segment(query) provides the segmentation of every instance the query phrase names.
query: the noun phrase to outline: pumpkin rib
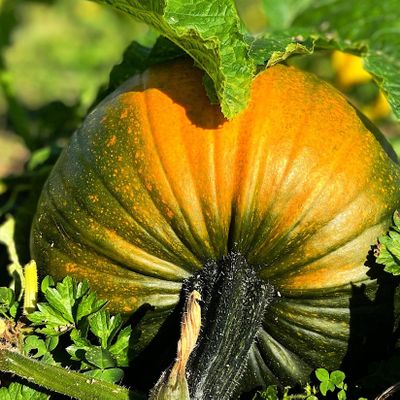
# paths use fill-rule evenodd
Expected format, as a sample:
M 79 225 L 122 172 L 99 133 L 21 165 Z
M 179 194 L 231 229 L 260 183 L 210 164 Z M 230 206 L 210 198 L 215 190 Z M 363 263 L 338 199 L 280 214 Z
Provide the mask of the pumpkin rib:
M 163 158 L 160 151 L 154 131 L 154 123 L 150 118 L 154 115 L 150 112 L 151 108 L 149 105 L 149 93 L 145 91 L 143 94 L 143 104 L 145 108 L 145 112 L 143 114 L 146 119 L 148 128 L 150 133 L 149 137 L 151 138 L 155 152 L 159 162 L 160 168 L 163 173 L 166 182 L 177 205 L 176 209 L 180 211 L 181 216 L 186 225 L 186 227 L 189 231 L 193 240 L 201 247 L 204 244 L 201 238 L 196 235 L 190 220 L 184 211 L 174 189 L 174 184 L 170 181 Z M 207 246 L 211 245 L 210 235 L 203 216 L 203 223 L 208 233 L 208 237 Z M 192 175 L 191 178 L 192 186 L 196 191 L 196 188 Z M 186 238 L 176 233 L 180 238 L 180 240 L 186 242 Z M 189 241 L 187 241 L 187 247 L 191 247 Z M 197 260 L 199 258 L 200 252 L 196 256 Z M 202 209 L 199 202 L 198 208 Z M 144 82 L 141 86 L 145 87 Z M 184 158 L 188 159 L 187 154 Z M 190 165 L 190 161 L 186 164 Z M 182 129 L 176 129 L 179 131 Z M 142 83 L 143 81 L 143 76 L 142 77 Z M 156 114 L 155 118 L 157 118 Z
M 294 310 L 291 311 L 289 315 L 284 315 L 283 310 L 279 310 L 279 308 L 275 308 L 275 310 L 270 312 L 274 314 L 276 319 L 277 317 L 279 321 L 283 321 L 289 326 L 293 325 L 293 329 L 296 330 L 298 328 L 303 331 L 318 334 L 336 340 L 347 343 L 347 339 L 348 329 L 345 333 L 336 327 L 335 334 L 333 334 L 331 330 L 327 328 L 326 330 L 321 329 L 317 329 L 311 324 L 306 324 L 308 318 L 309 319 L 316 319 L 315 316 L 309 316 L 307 319 L 307 315 L 301 314 L 304 321 L 300 321 L 295 317 L 299 318 L 299 316 L 294 313 Z M 272 319 L 268 321 L 264 320 L 263 325 L 264 329 L 266 330 L 274 323 Z M 324 323 L 331 322 L 337 323 L 338 319 L 333 317 L 331 318 L 324 318 Z
M 285 347 L 282 343 L 277 341 L 273 336 L 263 329 L 261 329 L 254 344 L 265 366 L 269 369 L 276 379 L 283 376 L 280 381 L 285 381 L 289 383 L 296 383 L 300 382 L 310 373 L 313 368 L 311 364 L 303 360 L 295 353 Z M 270 360 L 276 358 L 272 364 Z M 305 375 L 304 371 L 309 371 Z M 263 380 L 267 383 L 267 382 L 263 376 Z
M 239 164 L 240 165 L 241 156 L 240 149 L 244 147 L 242 143 L 245 139 L 244 135 L 240 135 L 240 132 L 246 131 L 245 127 L 247 122 L 244 117 L 238 119 L 235 125 L 236 129 L 231 133 L 235 140 L 232 152 L 234 153 L 233 160 L 233 166 L 231 174 L 232 182 L 232 190 L 230 194 L 231 199 L 229 220 L 228 237 L 227 241 L 228 243 L 228 250 L 233 251 L 238 247 L 242 247 L 238 240 L 238 231 L 240 231 L 240 219 L 238 199 L 239 195 L 234 183 L 237 183 L 236 187 L 241 180 Z
M 331 164 L 331 170 L 329 174 L 325 178 L 324 176 L 325 185 L 322 185 L 316 191 L 312 192 L 312 198 L 309 205 L 306 209 L 301 212 L 300 218 L 295 221 L 292 225 L 287 228 L 287 232 L 270 248 L 269 247 L 268 253 L 279 252 L 279 247 L 282 243 L 286 243 L 288 237 L 293 231 L 297 227 L 307 218 L 309 213 L 316 205 L 320 195 L 324 190 L 329 181 L 335 173 L 335 167 L 344 160 L 338 158 L 334 158 Z M 264 240 L 260 239 L 254 244 L 255 251 L 254 249 L 254 257 L 258 257 L 260 252 L 261 254 L 263 250 L 263 246 L 269 246 Z M 349 138 L 341 147 L 342 152 L 337 151 L 337 154 L 342 154 L 344 159 L 348 155 L 348 151 L 351 150 L 350 146 L 352 143 Z M 301 243 L 303 242 L 301 238 L 297 239 Z M 261 233 L 257 237 L 262 238 Z M 334 217 L 330 220 L 326 222 L 329 223 Z M 260 244 L 263 240 L 263 244 L 264 245 Z M 293 244 L 291 242 L 291 247 Z
M 296 308 L 301 313 L 308 313 L 312 314 L 314 312 L 317 314 L 332 316 L 336 314 L 341 314 L 343 315 L 348 314 L 348 302 L 332 305 L 329 300 L 334 301 L 338 301 L 337 296 L 331 296 L 331 299 L 324 299 L 323 303 L 321 303 L 321 299 L 309 299 L 309 301 L 300 301 L 296 298 L 285 297 L 282 301 L 276 303 L 280 307 L 286 308 L 289 310 L 292 308 Z M 275 310 L 275 307 L 271 307 L 272 310 Z
M 301 116 L 303 123 L 299 121 L 296 125 L 296 130 L 291 139 L 290 149 L 287 157 L 285 157 L 285 165 L 284 170 L 276 180 L 276 176 L 270 185 L 274 189 L 268 195 L 269 204 L 264 206 L 263 213 L 264 215 L 268 215 L 274 203 L 274 199 L 276 195 L 280 190 L 280 183 L 284 181 L 289 171 L 290 160 L 292 159 L 294 154 L 300 150 L 300 147 L 296 141 L 303 137 L 302 132 L 302 127 L 308 118 L 308 114 L 304 113 Z M 265 174 L 267 174 L 269 170 L 268 165 L 268 160 L 274 160 L 271 149 L 265 145 L 265 153 L 262 157 L 264 165 L 264 172 L 263 176 L 259 178 L 261 184 L 263 184 L 265 180 Z M 246 187 L 246 191 L 252 195 L 252 200 L 247 199 L 245 203 L 251 208 L 257 203 L 256 197 L 258 189 L 257 185 L 258 181 L 253 183 L 253 188 Z M 254 173 L 254 161 L 247 158 L 247 165 L 249 165 L 249 170 L 245 177 L 257 175 L 259 174 Z M 264 120 L 262 126 L 259 127 L 259 131 L 268 131 L 268 126 L 269 120 Z M 248 119 L 258 119 L 251 114 L 246 116 L 242 119 L 242 123 L 249 124 Z M 253 129 L 250 133 L 246 132 L 246 129 L 241 128 L 242 135 L 250 134 L 253 135 L 258 129 Z M 255 223 L 253 221 L 246 221 L 243 216 L 238 220 L 243 220 L 242 225 Z M 291 88 L 284 87 L 280 90 L 290 95 Z M 237 184 L 241 189 L 241 194 L 243 191 L 243 182 L 244 178 L 242 176 L 242 181 Z M 275 86 L 275 82 L 271 82 L 270 92 L 276 90 Z M 268 105 L 265 105 L 260 107 L 264 112 Z M 264 224 L 263 218 L 260 218 L 260 225 Z M 263 128 L 263 125 L 267 125 L 267 129 Z M 261 160 L 256 157 L 257 162 Z M 251 236 L 256 237 L 253 232 Z M 253 242 L 251 242 L 251 246 L 253 249 Z M 260 152 L 262 146 L 259 146 Z
M 265 385 L 268 381 L 268 384 L 279 384 L 279 382 L 276 374 L 274 374 L 263 359 L 261 350 L 259 348 L 258 339 L 257 337 L 254 343 L 250 350 L 248 360 L 247 368 L 244 379 L 246 383 L 250 388 L 261 384 Z
M 368 229 L 358 232 L 352 233 L 352 235 L 348 237 L 343 238 L 343 240 L 337 243 L 324 251 L 324 253 L 317 255 L 313 258 L 309 258 L 305 259 L 302 263 L 294 263 L 289 266 L 291 267 L 279 270 L 275 270 L 271 273 L 275 279 L 279 280 L 279 278 L 283 276 L 286 278 L 291 274 L 296 274 L 296 271 L 300 268 L 322 260 L 325 258 L 330 256 L 339 250 L 348 245 L 352 242 L 360 238 L 361 235 L 367 233 L 375 228 L 379 226 L 384 225 L 388 218 L 388 215 L 383 214 L 379 220 L 374 224 L 369 226 Z M 263 274 L 264 277 L 268 279 L 270 274 Z M 289 254 L 284 256 L 283 260 L 281 262 L 283 263 L 286 257 L 291 255 Z M 353 283 L 362 283 L 363 280 L 359 281 L 353 281 Z M 369 280 L 368 276 L 365 276 L 365 281 Z M 338 288 L 343 286 L 341 285 L 339 286 L 334 286 L 334 288 Z M 276 262 L 280 259 L 278 258 L 272 261 Z M 346 287 L 350 284 L 348 283 L 343 287 Z M 365 262 L 366 260 L 367 253 L 365 256 Z M 319 228 L 322 229 L 323 226 Z M 263 272 L 267 270 L 265 269 Z
M 214 186 L 213 184 L 213 192 L 215 200 L 213 209 L 215 217 L 219 224 L 223 225 L 223 219 L 221 213 L 223 206 L 218 195 L 218 184 L 221 180 L 219 178 L 217 164 L 218 166 L 218 155 L 221 154 L 218 144 L 219 144 L 219 140 L 214 140 L 216 141 L 211 141 L 211 147 L 210 151 L 212 155 L 209 159 L 213 161 L 209 163 L 212 170 Z M 232 250 L 227 247 L 227 240 L 225 240 L 225 245 L 223 251 L 224 254 L 228 254 L 228 252 Z M 216 248 L 215 253 L 217 256 L 219 253 L 218 248 Z M 228 227 L 230 223 L 229 216 L 228 219 Z
M 187 160 L 188 181 L 191 182 L 191 186 L 194 190 L 197 207 L 201 212 L 202 220 L 202 225 L 204 226 L 207 233 L 207 238 L 206 243 L 209 248 L 211 258 L 214 259 L 218 258 L 219 252 L 213 239 L 213 236 L 210 230 L 210 224 L 206 222 L 208 220 L 205 215 L 205 205 L 202 199 L 202 194 L 196 181 L 189 149 L 185 141 L 182 141 L 182 146 L 184 153 L 180 155 Z M 208 174 L 210 177 L 214 175 L 214 184 L 215 182 L 215 167 L 210 158 Z M 219 201 L 215 191 L 210 190 L 214 198 L 207 198 L 208 201 L 213 205 Z M 219 221 L 219 216 L 218 207 L 213 207 L 214 216 L 216 225 Z M 208 154 L 208 151 L 213 147 L 214 141 L 206 142 L 208 146 L 204 149 L 204 153 Z M 148 111 L 151 107 L 149 105 L 148 94 L 144 93 L 144 97 Z M 182 121 L 178 120 L 181 126 L 177 127 L 177 132 L 185 132 Z M 204 237 L 201 241 L 201 245 L 204 245 Z M 156 143 L 155 135 L 153 133 L 154 142 Z M 187 180 L 186 182 L 182 182 L 182 184 L 187 184 Z M 180 134 L 178 135 L 181 137 L 184 135 Z M 151 113 L 147 113 L 148 115 L 152 115 Z
M 347 350 L 348 343 L 339 339 L 326 336 L 319 333 L 307 330 L 302 327 L 297 327 L 294 329 L 286 321 L 280 320 L 279 329 L 274 325 L 269 326 L 268 334 L 276 340 L 284 348 L 296 355 L 314 368 L 320 367 L 321 359 L 326 358 L 326 354 L 322 354 L 329 349 L 334 349 L 336 356 L 339 355 L 343 358 Z M 314 345 L 312 348 L 307 345 L 311 340 Z M 327 359 L 326 364 L 335 361 Z M 279 337 L 279 341 L 275 338 Z
M 48 190 L 47 195 L 50 205 L 52 205 L 57 214 L 63 221 L 65 228 L 70 225 L 69 233 L 75 232 L 79 232 L 80 239 L 85 246 L 89 249 L 93 249 L 97 255 L 107 259 L 115 265 L 125 270 L 133 272 L 144 277 L 148 277 L 150 276 L 157 279 L 180 283 L 184 278 L 188 277 L 188 273 L 173 263 L 168 263 L 168 267 L 164 266 L 168 271 L 168 268 L 172 268 L 177 271 L 179 271 L 182 276 L 181 280 L 171 279 L 166 276 L 160 277 L 160 273 L 156 274 L 146 269 L 146 274 L 142 271 L 138 270 L 136 264 L 132 264 L 128 263 L 126 259 L 124 261 L 115 259 L 115 253 L 110 246 L 109 248 L 110 254 L 102 250 L 107 248 L 103 245 L 111 242 L 107 241 L 100 246 L 95 242 L 85 233 L 84 226 L 82 226 L 81 221 L 72 223 L 63 213 L 61 208 L 57 207 L 57 203 L 50 192 Z M 169 262 L 153 256 L 148 254 L 149 257 L 158 259 L 158 263 L 153 264 L 159 266 L 164 263 Z M 133 246 L 127 240 L 121 237 L 121 240 L 130 246 Z M 144 257 L 137 256 L 143 259 L 145 265 L 149 266 L 149 260 L 145 261 Z M 108 231 L 108 228 L 103 226 L 103 231 Z M 73 235 L 69 235 L 70 239 L 73 240 Z M 71 193 L 70 193 L 71 197 L 76 197 Z M 76 199 L 78 203 L 79 204 L 78 198 Z M 136 246 L 135 246 L 138 250 L 140 249 Z
M 305 276 L 309 276 L 305 281 L 310 281 L 313 273 L 321 272 L 321 265 L 318 265 L 317 262 L 322 262 L 335 254 L 342 249 L 351 250 L 351 244 L 358 241 L 362 238 L 362 235 L 369 237 L 377 237 L 380 233 L 374 228 L 382 226 L 384 229 L 385 224 L 378 223 L 372 226 L 361 234 L 357 236 L 353 236 L 349 242 L 342 245 L 336 249 L 319 257 L 314 261 L 310 260 L 302 265 L 303 269 L 301 274 L 296 274 L 294 267 L 289 270 L 283 279 L 285 282 L 283 286 L 280 286 L 285 296 L 289 292 L 293 294 L 297 291 L 304 293 L 309 289 L 303 286 L 298 287 L 294 287 L 293 278 L 298 280 Z M 329 288 L 334 291 L 340 288 L 351 290 L 351 286 L 355 284 L 364 284 L 371 280 L 367 274 L 368 268 L 365 264 L 367 261 L 367 253 L 364 258 L 355 265 L 352 261 L 353 278 L 350 282 L 346 277 L 344 284 L 334 284 L 327 286 L 323 284 L 322 276 L 320 276 L 319 280 L 321 284 L 320 291 L 325 291 Z M 350 273 L 350 269 L 340 271 L 337 267 L 335 275 L 339 275 L 339 272 Z M 276 282 L 281 281 L 281 277 L 276 276 Z M 359 276 L 355 275 L 355 270 L 359 270 Z M 331 277 L 326 279 L 332 280 L 335 276 L 331 275 Z M 375 235 L 369 234 L 371 231 L 376 233 Z M 370 250 L 372 246 L 369 246 L 366 252 Z M 375 240 L 371 238 L 369 242 Z M 295 285 L 299 286 L 299 282 Z
M 134 271 L 128 270 L 120 271 L 121 265 L 112 264 L 116 268 L 112 271 L 107 271 L 98 268 L 96 272 L 105 276 L 108 277 L 108 282 L 110 279 L 124 282 L 127 277 L 126 272 L 131 276 L 132 280 L 144 288 L 145 287 L 154 287 L 157 294 L 158 295 L 162 296 L 160 297 L 173 295 L 174 301 L 169 304 L 168 308 L 170 309 L 176 305 L 177 298 L 179 295 L 181 287 L 181 283 L 179 282 L 168 281 L 164 279 L 155 278 L 142 275 Z M 63 257 L 73 261 L 73 265 L 80 260 L 75 257 L 75 251 L 65 252 L 56 248 L 54 250 L 55 253 L 59 252 Z M 71 237 L 71 241 L 78 245 L 80 248 L 84 248 L 85 251 L 89 253 L 93 253 L 93 248 L 77 242 Z M 46 239 L 50 240 L 44 232 L 42 240 L 45 241 Z M 164 287 L 165 293 L 160 292 L 160 288 Z M 80 276 L 85 279 L 88 277 L 83 274 Z M 103 256 L 96 253 L 97 256 L 104 258 Z M 99 282 L 104 282 L 105 280 L 100 279 Z M 80 267 L 86 268 L 85 264 Z M 69 242 L 67 246 L 72 246 Z M 54 219 L 55 224 L 58 223 Z M 75 274 L 78 271 L 74 270 Z M 107 264 L 108 268 L 110 264 Z
M 135 223 L 136 229 L 143 232 L 147 239 L 154 241 L 159 243 L 163 249 L 163 252 L 170 256 L 173 260 L 175 257 L 174 255 L 168 247 L 168 243 L 167 238 L 163 238 L 147 230 L 145 226 L 138 221 L 134 216 L 125 206 L 115 193 L 111 190 L 108 184 L 101 178 L 101 174 L 96 168 L 95 160 L 87 160 L 82 151 L 82 144 L 79 140 L 80 136 L 79 134 L 77 143 L 79 147 L 78 155 L 80 155 L 79 160 L 87 165 L 93 167 L 93 171 L 96 172 L 97 180 L 112 198 L 127 218 Z M 71 196 L 76 198 L 76 200 L 79 204 L 80 200 L 71 192 Z M 187 268 L 191 268 L 191 265 L 187 263 Z M 196 271 L 195 269 L 191 269 L 192 273 Z M 175 264 L 175 268 L 181 268 Z M 188 272 L 186 270 L 182 269 L 184 272 Z M 93 214 L 93 218 L 97 216 Z M 163 219 L 162 213 L 160 215 Z M 164 218 L 166 224 L 168 223 Z M 103 228 L 107 229 L 106 227 Z
M 296 126 L 296 130 L 291 141 L 291 147 L 286 158 L 284 170 L 277 181 L 275 181 L 274 186 L 278 194 L 281 190 L 282 184 L 286 179 L 288 175 L 291 170 L 291 161 L 296 158 L 295 155 L 299 153 L 303 149 L 299 145 L 299 141 L 304 138 L 304 133 L 302 129 L 305 124 L 305 121 L 309 119 L 307 115 L 303 113 L 301 121 L 297 121 Z M 275 195 L 270 195 L 271 200 L 275 198 Z M 265 210 L 266 214 L 269 210 Z M 270 204 L 273 204 L 272 200 Z
M 159 162 L 160 168 L 163 174 L 165 181 L 168 186 L 173 197 L 177 205 L 176 209 L 180 211 L 181 221 L 179 222 L 184 222 L 185 225 L 192 238 L 196 243 L 198 245 L 195 247 L 200 247 L 204 244 L 201 238 L 196 235 L 191 223 L 184 211 L 176 194 L 173 186 L 174 186 L 169 177 L 163 162 L 161 154 L 154 134 L 153 135 L 152 123 L 150 119 L 150 114 L 147 110 L 143 115 L 146 119 L 150 134 L 149 136 L 152 140 L 154 150 Z M 184 237 L 177 232 L 176 232 L 174 228 L 175 233 L 184 244 L 187 248 L 193 247 L 193 242 L 191 243 Z M 148 111 L 148 104 L 144 99 L 143 103 Z M 196 249 L 198 253 L 197 255 L 195 255 L 198 260 L 200 252 Z M 146 94 L 143 98 L 146 99 Z

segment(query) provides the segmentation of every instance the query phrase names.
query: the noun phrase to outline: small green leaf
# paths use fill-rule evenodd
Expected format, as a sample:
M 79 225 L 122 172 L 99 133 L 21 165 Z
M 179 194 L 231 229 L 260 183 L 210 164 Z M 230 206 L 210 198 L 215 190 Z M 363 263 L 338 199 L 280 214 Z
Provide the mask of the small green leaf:
M 115 360 L 111 352 L 99 346 L 97 347 L 92 346 L 87 350 L 85 354 L 85 358 L 88 363 L 93 365 L 96 367 L 101 369 L 112 368 L 116 366 Z
M 16 301 L 12 303 L 10 307 L 8 313 L 9 311 L 10 316 L 15 319 L 16 317 L 19 306 L 19 303 Z
M 46 277 L 41 284 L 42 291 L 47 302 L 42 302 L 37 305 L 38 310 L 28 315 L 27 318 L 36 326 L 45 325 L 38 329 L 36 331 L 49 335 L 59 335 L 77 327 L 83 330 L 87 329 L 88 322 L 87 318 L 105 305 L 107 301 L 98 300 L 94 292 L 90 292 L 88 283 L 87 281 L 77 282 L 69 276 L 68 276 L 54 286 L 54 282 L 51 277 Z
M 98 369 L 87 371 L 85 371 L 85 375 L 87 375 L 97 379 L 112 383 L 116 383 L 122 380 L 124 373 L 122 369 L 118 368 L 110 368 L 104 370 Z
M 341 389 L 343 390 L 340 390 L 337 394 L 338 400 L 345 400 L 347 399 L 347 395 L 345 390 Z
M 45 363 L 50 364 L 56 365 L 57 364 L 53 358 L 52 351 L 57 347 L 58 343 L 58 336 L 52 336 L 48 337 L 44 340 L 35 335 L 28 335 L 24 342 L 24 352 L 32 358 L 36 358 Z
M 312 395 L 310 396 L 309 396 L 305 399 L 308 400 L 318 400 L 318 398 L 316 396 Z
M 75 322 L 72 310 L 76 300 L 76 284 L 75 286 L 73 280 L 69 275 L 61 282 L 56 284 L 56 288 L 48 287 L 44 294 L 47 300 L 51 306 L 61 314 L 65 320 L 72 324 Z
M 3 400 L 46 400 L 50 399 L 50 396 L 46 394 L 19 383 L 13 382 L 7 387 L 0 387 L 0 399 Z
M 82 299 L 79 303 L 76 313 L 76 322 L 78 322 L 82 320 L 82 318 L 89 316 L 94 313 L 101 309 L 108 302 L 106 301 L 98 300 L 96 294 L 97 293 L 91 292 L 86 295 L 87 296 L 82 297 Z
M 110 316 L 109 312 L 105 310 L 101 310 L 96 313 L 89 319 L 89 323 L 91 331 L 99 338 L 101 346 L 105 349 L 107 349 L 113 340 L 115 335 L 122 326 L 122 319 L 119 314 L 115 316 Z
M 4 315 L 10 312 L 10 308 L 13 306 L 14 302 L 14 293 L 12 289 L 4 287 L 0 287 L 0 313 Z
M 56 336 L 50 336 L 45 339 L 46 346 L 49 352 L 53 351 L 57 346 L 59 341 L 59 338 Z
M 85 359 L 85 355 L 86 353 L 92 345 L 91 344 L 86 338 L 82 337 L 80 331 L 76 330 L 78 329 L 73 329 L 70 334 L 70 337 L 73 342 L 74 343 L 66 348 L 67 351 L 70 355 L 72 360 L 79 361 L 81 361 Z
M 39 337 L 34 335 L 30 335 L 25 339 L 24 346 L 24 351 L 32 357 L 35 358 L 39 358 L 43 356 L 48 350 L 44 340 L 39 338 Z
M 267 387 L 261 394 L 262 399 L 269 400 L 279 400 L 277 385 L 271 385 Z
M 400 219 L 398 211 L 395 211 L 393 218 L 393 225 L 389 229 L 388 233 L 379 237 L 379 242 L 376 253 L 376 263 L 384 265 L 385 271 L 394 275 L 400 275 Z
M 114 344 L 111 345 L 108 350 L 112 353 L 117 362 L 117 365 L 121 367 L 125 367 L 129 365 L 129 354 L 132 331 L 132 329 L 129 325 L 119 332 L 118 336 Z
M 319 387 L 321 392 L 324 396 L 326 395 L 328 391 L 332 391 L 332 393 L 335 389 L 335 385 L 329 380 L 328 380 L 321 382 L 321 383 Z
M 339 370 L 334 370 L 336 371 L 331 372 L 330 376 L 330 380 L 338 387 L 342 387 L 345 377 L 345 373 Z
M 44 293 L 46 292 L 49 287 L 51 287 L 55 286 L 55 282 L 53 278 L 50 276 L 48 275 L 42 280 L 41 285 L 41 292 Z
M 322 382 L 330 380 L 329 379 L 329 373 L 326 369 L 322 368 L 318 368 L 317 370 L 316 368 L 315 374 L 318 380 Z
M 49 159 L 52 154 L 52 148 L 49 146 L 42 148 L 34 151 L 32 154 L 27 166 L 28 170 L 31 171 L 35 170 L 37 167 L 43 164 Z
M 47 303 L 39 303 L 37 306 L 38 310 L 26 316 L 32 322 L 34 326 L 44 325 L 44 327 L 36 330 L 39 332 L 43 333 L 47 335 L 58 335 L 63 333 L 69 330 L 73 327 L 69 320 L 65 319 L 61 313 L 56 310 L 50 305 Z

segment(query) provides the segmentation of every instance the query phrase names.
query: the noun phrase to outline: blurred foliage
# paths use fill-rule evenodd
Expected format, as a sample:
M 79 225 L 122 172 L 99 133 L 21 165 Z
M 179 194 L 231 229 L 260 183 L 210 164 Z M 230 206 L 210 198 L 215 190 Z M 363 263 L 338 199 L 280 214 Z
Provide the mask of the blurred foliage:
M 14 150 L 18 151 L 18 140 L 13 140 L 12 134 L 18 135 L 25 143 L 28 149 L 32 151 L 48 145 L 61 144 L 58 139 L 69 137 L 79 124 L 97 95 L 100 87 L 107 84 L 109 72 L 114 64 L 118 63 L 125 48 L 133 39 L 147 45 L 152 44 L 157 36 L 146 25 L 137 23 L 130 18 L 110 9 L 85 0 L 0 0 L 0 141 L 7 129 L 11 133 L 5 139 L 8 154 Z M 16 166 L 15 162 L 8 168 L 2 167 L 0 170 L 11 170 Z M 13 160 L 26 159 L 26 155 L 19 157 L 12 157 Z
M 67 0 L 39 1 L 3 0 L 7 9 L 7 2 L 13 2 L 14 14 L 5 19 L 15 18 L 18 24 L 12 33 L 10 46 L 6 50 L 4 56 L 9 71 L 11 75 L 18 98 L 30 107 L 38 107 L 55 100 L 62 101 L 72 106 L 78 101 L 89 103 L 93 100 L 99 86 L 106 83 L 111 67 L 120 60 L 124 48 L 134 39 L 145 44 L 151 44 L 154 39 L 146 25 L 137 23 L 127 16 L 85 0 Z

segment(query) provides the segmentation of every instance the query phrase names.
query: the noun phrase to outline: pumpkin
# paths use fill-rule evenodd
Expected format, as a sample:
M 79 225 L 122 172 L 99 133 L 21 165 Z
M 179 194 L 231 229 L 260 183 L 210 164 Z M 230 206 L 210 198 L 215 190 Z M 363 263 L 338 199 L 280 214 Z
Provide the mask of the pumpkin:
M 210 104 L 202 84 L 202 72 L 185 60 L 178 60 L 168 64 L 156 66 L 129 80 L 88 115 L 82 127 L 76 132 L 54 168 L 43 190 L 31 234 L 31 251 L 42 272 L 60 279 L 66 275 L 88 280 L 101 297 L 108 299 L 110 309 L 128 316 L 148 304 L 152 306 L 143 322 L 140 348 L 146 347 L 179 302 L 183 282 L 200 273 L 207 264 L 207 271 L 234 258 L 240 269 L 254 271 L 258 279 L 273 286 L 275 296 L 258 317 L 260 326 L 254 329 L 245 359 L 247 367 L 236 379 L 246 381 L 241 390 L 274 382 L 289 383 L 304 381 L 314 367 L 338 368 L 350 354 L 357 334 L 353 322 L 363 320 L 378 324 L 382 309 L 398 300 L 394 293 L 381 303 L 373 301 L 378 285 L 366 263 L 371 246 L 388 227 L 394 210 L 400 206 L 400 173 L 393 153 L 379 132 L 336 90 L 313 75 L 279 64 L 259 74 L 253 82 L 251 100 L 246 110 L 230 121 L 224 119 L 218 106 Z M 367 300 L 361 303 L 354 300 L 357 293 Z M 242 321 L 241 330 L 246 331 L 246 321 Z M 257 302 L 254 290 L 250 301 Z M 229 307 L 229 301 L 218 306 Z M 213 371 L 223 376 L 223 371 Z

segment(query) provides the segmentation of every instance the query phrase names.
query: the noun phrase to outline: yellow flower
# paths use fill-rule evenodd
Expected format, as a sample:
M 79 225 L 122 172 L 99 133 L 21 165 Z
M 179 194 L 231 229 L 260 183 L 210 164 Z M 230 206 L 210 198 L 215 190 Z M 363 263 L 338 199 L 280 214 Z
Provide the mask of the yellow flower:
M 391 108 L 384 94 L 380 91 L 378 96 L 374 103 L 371 104 L 366 106 L 362 109 L 363 112 L 369 119 L 374 120 L 378 120 L 385 117 L 389 115 L 391 111 Z
M 339 51 L 335 51 L 332 56 L 332 64 L 337 74 L 337 81 L 339 85 L 344 88 L 358 84 L 367 82 L 373 78 L 363 67 L 362 59 L 358 57 L 351 54 L 345 53 Z

